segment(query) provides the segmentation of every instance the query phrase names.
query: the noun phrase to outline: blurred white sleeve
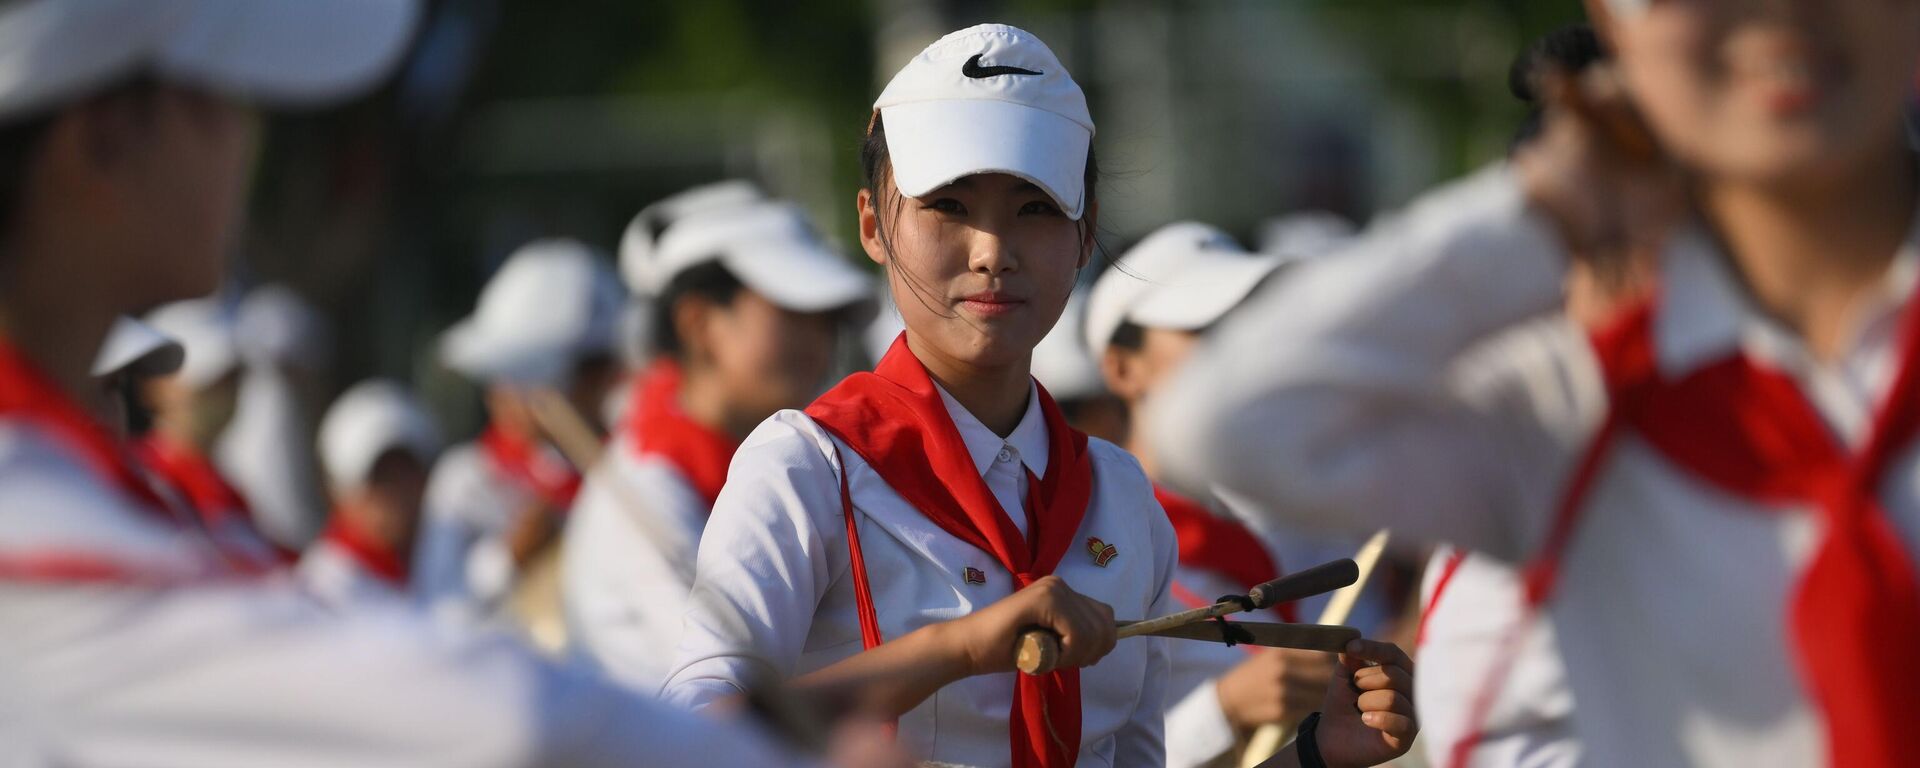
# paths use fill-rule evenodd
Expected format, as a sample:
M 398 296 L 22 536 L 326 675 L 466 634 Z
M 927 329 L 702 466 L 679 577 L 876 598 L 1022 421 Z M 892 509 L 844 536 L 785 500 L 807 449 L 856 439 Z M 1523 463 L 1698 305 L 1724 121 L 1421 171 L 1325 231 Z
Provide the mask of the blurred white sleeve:
M 787 765 L 796 763 L 753 728 L 705 719 L 582 673 L 545 663 L 501 636 L 434 631 L 421 616 L 398 607 L 339 615 L 325 612 L 289 584 L 162 590 L 0 589 L 0 624 L 11 630 L 0 642 L 0 681 L 8 681 L 8 699 L 28 709 L 0 706 L 0 763 L 33 766 L 138 764 L 158 768 L 225 765 L 474 767 L 513 766 L 654 766 Z
M 1249 508 L 1308 526 L 1362 532 L 1389 526 L 1415 540 L 1448 540 L 1512 559 L 1525 551 L 1537 525 L 1516 518 L 1546 513 L 1520 501 L 1519 477 L 1559 474 L 1559 456 L 1530 451 L 1545 423 L 1565 421 L 1582 382 L 1544 382 L 1568 391 L 1527 402 L 1532 411 L 1491 416 L 1479 397 L 1461 391 L 1454 365 L 1468 349 L 1505 328 L 1554 311 L 1562 304 L 1566 257 L 1549 222 L 1528 207 L 1510 170 L 1496 166 L 1429 194 L 1343 252 L 1299 266 L 1216 332 L 1157 400 L 1149 416 L 1159 462 L 1177 486 L 1216 488 L 1257 502 Z
M 1172 671 L 1170 640 L 1157 637 L 1129 638 L 1121 642 L 1148 642 L 1149 648 L 1138 703 L 1127 724 L 1115 734 L 1114 766 L 1158 766 L 1167 764 L 1167 710 Z M 1163 616 L 1178 612 L 1182 608 L 1172 596 L 1172 587 L 1178 556 L 1178 545 L 1172 525 L 1158 503 L 1148 496 L 1146 505 L 1150 510 L 1150 524 L 1154 541 L 1157 588 L 1148 616 Z
M 741 690 L 759 675 L 785 679 L 793 675 L 812 627 L 817 606 L 833 582 L 848 566 L 843 535 L 836 526 L 842 515 L 837 469 L 824 453 L 832 450 L 823 431 L 799 411 L 782 411 L 762 424 L 746 439 L 732 461 L 727 480 L 701 538 L 695 582 L 688 599 L 677 660 L 663 690 L 668 700 L 698 709 Z
M 1170 768 L 1198 768 L 1207 765 L 1235 746 L 1235 735 L 1218 699 L 1216 680 L 1209 680 L 1194 688 L 1168 710 L 1166 718 L 1166 765 Z

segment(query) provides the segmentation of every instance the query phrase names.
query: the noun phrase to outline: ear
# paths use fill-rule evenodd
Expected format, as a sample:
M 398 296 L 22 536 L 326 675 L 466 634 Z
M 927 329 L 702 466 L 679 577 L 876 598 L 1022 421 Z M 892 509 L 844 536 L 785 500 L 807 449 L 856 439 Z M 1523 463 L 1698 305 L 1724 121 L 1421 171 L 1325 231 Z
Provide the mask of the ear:
M 856 196 L 859 235 L 861 246 L 871 261 L 885 267 L 887 263 L 886 250 L 880 236 L 880 222 L 877 207 L 877 197 L 871 189 L 861 189 Z
M 714 347 L 714 341 L 710 334 L 712 321 L 716 316 L 718 307 L 703 296 L 687 295 L 676 299 L 669 313 L 672 331 L 680 341 L 682 354 L 690 362 L 703 362 Z
M 1110 345 L 1105 351 L 1100 362 L 1101 371 L 1109 391 L 1130 405 L 1138 401 L 1144 394 L 1144 384 L 1141 380 L 1142 374 L 1138 353 Z
M 1088 201 L 1082 220 L 1084 224 L 1082 236 L 1081 251 L 1077 268 L 1084 268 L 1089 264 L 1096 245 L 1096 237 L 1099 209 L 1098 198 Z

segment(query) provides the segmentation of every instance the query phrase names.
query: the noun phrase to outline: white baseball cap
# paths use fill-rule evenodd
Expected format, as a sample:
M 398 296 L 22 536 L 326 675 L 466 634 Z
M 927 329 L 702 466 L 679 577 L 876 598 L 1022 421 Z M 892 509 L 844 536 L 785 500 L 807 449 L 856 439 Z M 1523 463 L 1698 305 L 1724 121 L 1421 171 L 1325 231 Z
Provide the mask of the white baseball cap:
M 583 356 L 614 352 L 617 345 L 624 296 L 617 279 L 586 245 L 569 239 L 548 239 L 531 242 L 513 253 L 482 290 L 475 312 L 446 330 L 439 347 L 444 364 L 480 382 L 502 381 L 523 385 L 564 386 L 574 366 Z
M 866 301 L 874 283 L 868 274 L 855 267 L 818 235 L 799 206 L 784 202 L 764 202 L 745 206 L 704 210 L 687 216 L 670 227 L 659 241 L 646 289 L 655 296 L 666 290 L 677 276 L 695 266 L 717 261 L 744 285 L 776 305 L 795 312 L 820 312 Z
M 193 86 L 247 100 L 292 106 L 321 103 L 347 97 L 377 82 L 401 58 L 420 12 L 415 0 L 16 0 L 0 5 L 0 119 L 51 109 L 134 73 L 148 72 L 167 82 Z
M 286 285 L 268 284 L 249 290 L 236 308 L 236 337 L 242 355 L 248 359 L 316 371 L 324 369 L 328 357 L 329 333 L 325 315 Z
M 1085 163 L 1095 128 L 1082 91 L 1050 49 L 1036 37 L 1022 29 L 1000 24 L 982 24 L 948 34 L 928 47 L 898 72 L 873 105 L 883 123 L 895 185 L 905 196 L 918 197 L 967 175 L 1004 172 L 1031 182 L 1049 194 L 1072 220 L 1083 216 Z
M 1096 396 L 1107 392 L 1105 381 L 1098 362 L 1090 355 L 1082 340 L 1087 300 L 1082 293 L 1074 293 L 1056 325 L 1035 347 L 1032 359 L 1032 375 L 1057 400 L 1070 400 Z
M 105 378 L 122 373 L 141 378 L 168 375 L 180 369 L 184 359 L 184 349 L 180 343 L 138 320 L 128 316 L 120 316 L 114 323 L 95 358 L 90 374 L 97 378 Z
M 650 274 L 655 270 L 654 259 L 660 239 L 674 223 L 694 213 L 747 205 L 768 199 L 758 186 L 747 180 L 735 179 L 696 186 L 657 201 L 645 207 L 629 222 L 620 241 L 618 257 L 621 273 L 629 289 L 637 294 L 650 295 L 649 286 L 665 284 Z
M 376 379 L 359 382 L 334 401 L 320 423 L 317 439 L 319 456 L 330 485 L 337 491 L 365 486 L 379 458 L 391 450 L 405 450 L 426 465 L 430 465 L 441 444 L 439 431 L 425 409 L 407 389 L 391 381 Z
M 234 331 L 233 307 L 218 296 L 176 302 L 162 306 L 147 315 L 144 321 L 160 334 L 178 341 L 184 350 L 184 358 L 176 374 L 180 382 L 190 389 L 199 390 L 219 380 L 237 368 L 240 362 Z
M 1181 222 L 1161 227 L 1131 249 L 1097 280 L 1089 297 L 1085 342 L 1096 359 L 1104 354 L 1115 332 L 1125 323 L 1171 330 L 1198 331 L 1212 324 L 1247 297 L 1284 259 L 1275 255 L 1249 253 L 1218 228 L 1195 222 Z

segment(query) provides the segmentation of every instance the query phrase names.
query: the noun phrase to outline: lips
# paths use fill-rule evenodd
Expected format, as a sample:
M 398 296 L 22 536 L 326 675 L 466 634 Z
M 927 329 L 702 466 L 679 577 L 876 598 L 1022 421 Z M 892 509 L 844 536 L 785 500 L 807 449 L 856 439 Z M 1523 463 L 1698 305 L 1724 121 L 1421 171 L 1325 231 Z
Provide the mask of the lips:
M 1008 293 L 988 291 L 973 294 L 960 298 L 959 307 L 973 314 L 983 317 L 996 317 L 1010 313 L 1026 305 L 1026 300 Z

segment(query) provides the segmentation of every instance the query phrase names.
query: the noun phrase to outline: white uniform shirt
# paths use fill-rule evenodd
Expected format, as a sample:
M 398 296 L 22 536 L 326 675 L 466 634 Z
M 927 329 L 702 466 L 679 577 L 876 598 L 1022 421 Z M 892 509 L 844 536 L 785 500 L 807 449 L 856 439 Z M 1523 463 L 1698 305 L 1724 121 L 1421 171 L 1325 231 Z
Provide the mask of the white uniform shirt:
M 783 410 L 758 427 L 738 451 L 702 541 L 676 668 L 665 685 L 668 699 L 700 707 L 739 690 L 740 681 L 767 673 L 786 679 L 826 667 L 862 651 L 833 439 L 803 412 Z M 890 640 L 927 625 L 960 617 L 1012 593 L 1014 579 L 992 556 L 948 534 L 901 498 L 852 449 L 840 444 L 882 637 Z M 1178 610 L 1168 594 L 1177 553 L 1173 532 L 1136 460 L 1111 444 L 1089 440 L 1094 488 L 1074 545 L 1055 571 L 1075 590 L 1111 605 L 1118 619 L 1137 619 Z M 1163 699 L 1168 677 L 1167 641 L 1156 637 L 1121 640 L 1112 654 L 1082 672 L 1081 766 L 1149 766 L 1162 764 Z M 1017 672 L 972 677 L 947 686 L 899 719 L 899 743 L 915 758 L 959 765 L 1002 766 L 1009 764 L 1008 722 Z M 988 487 L 1024 533 L 1024 469 L 1045 476 L 1048 435 L 1035 395 L 1030 395 L 1026 416 L 1004 441 L 948 397 L 945 404 Z M 1096 536 L 1119 551 L 1105 567 L 1098 566 L 1083 542 Z M 967 568 L 984 573 L 985 583 L 967 583 Z
M 416 613 L 376 608 L 344 616 L 325 609 L 291 579 L 153 584 L 39 581 L 0 571 L 0 765 L 25 768 L 264 766 L 685 766 L 790 765 L 753 732 L 690 715 L 594 678 L 546 665 L 501 637 L 435 631 Z M 204 573 L 219 561 L 199 535 L 156 517 L 91 473 L 53 440 L 16 420 L 0 419 L 0 564 L 59 555 L 109 562 L 146 574 Z
M 1571 768 L 1580 764 L 1580 743 L 1573 735 L 1574 702 L 1548 621 L 1531 622 L 1515 649 L 1505 648 L 1522 620 L 1523 595 L 1520 577 L 1512 567 L 1481 555 L 1465 554 L 1440 584 L 1455 551 L 1444 547 L 1430 560 L 1422 592 L 1423 615 L 1416 662 L 1420 678 L 1414 694 L 1421 721 L 1420 741 L 1432 767 L 1451 768 L 1454 746 L 1475 732 L 1480 735 L 1466 765 L 1481 768 Z M 1483 720 L 1473 722 L 1475 703 L 1488 687 L 1495 665 L 1506 667 L 1505 678 Z
M 710 507 L 673 463 L 659 456 L 640 456 L 633 446 L 633 434 L 616 437 L 599 463 L 588 475 L 566 526 L 562 565 L 563 597 L 567 621 L 579 652 L 621 679 L 650 690 L 656 689 L 670 670 L 679 645 L 682 617 L 694 578 L 694 561 Z
M 1528 209 L 1511 174 L 1496 168 L 1432 194 L 1356 243 L 1352 253 L 1304 266 L 1216 336 L 1167 392 L 1153 418 L 1163 467 L 1190 482 L 1205 476 L 1299 522 L 1359 531 L 1385 526 L 1412 539 L 1453 542 L 1507 561 L 1520 561 L 1537 551 L 1573 466 L 1603 418 L 1605 398 L 1592 350 L 1577 332 L 1541 336 L 1535 345 L 1503 345 L 1500 355 L 1476 357 L 1473 371 L 1452 368 L 1477 343 L 1561 307 L 1566 257 L 1548 222 Z M 1575 726 L 1591 765 L 1807 766 L 1826 760 L 1824 726 L 1799 681 L 1786 618 L 1791 594 L 1816 540 L 1815 509 L 1769 508 L 1731 497 L 1683 473 L 1631 432 L 1625 432 L 1599 474 L 1564 562 L 1550 613 L 1575 697 Z M 1756 312 L 1704 233 L 1695 228 L 1677 235 L 1662 252 L 1662 299 L 1653 333 L 1662 374 L 1681 375 L 1737 349 L 1797 379 L 1844 444 L 1859 447 L 1879 394 L 1891 383 L 1896 316 L 1912 289 L 1916 261 L 1912 244 L 1901 250 L 1883 293 L 1835 366 L 1816 365 L 1799 341 Z M 1881 497 L 1896 528 L 1912 548 L 1920 523 L 1920 468 L 1910 445 L 1888 466 Z
M 469 617 L 488 614 L 505 598 L 515 579 L 516 568 L 505 538 L 516 516 L 536 500 L 531 490 L 497 466 L 478 440 L 448 448 L 434 466 L 425 495 L 420 540 L 416 545 L 414 572 L 421 598 L 435 615 Z M 556 455 L 549 455 L 551 462 L 563 461 Z
M 351 552 L 338 543 L 322 537 L 309 546 L 302 554 L 296 568 L 298 577 L 308 590 L 326 604 L 339 610 L 352 610 L 368 604 L 399 603 L 408 604 L 408 594 L 371 571 Z

